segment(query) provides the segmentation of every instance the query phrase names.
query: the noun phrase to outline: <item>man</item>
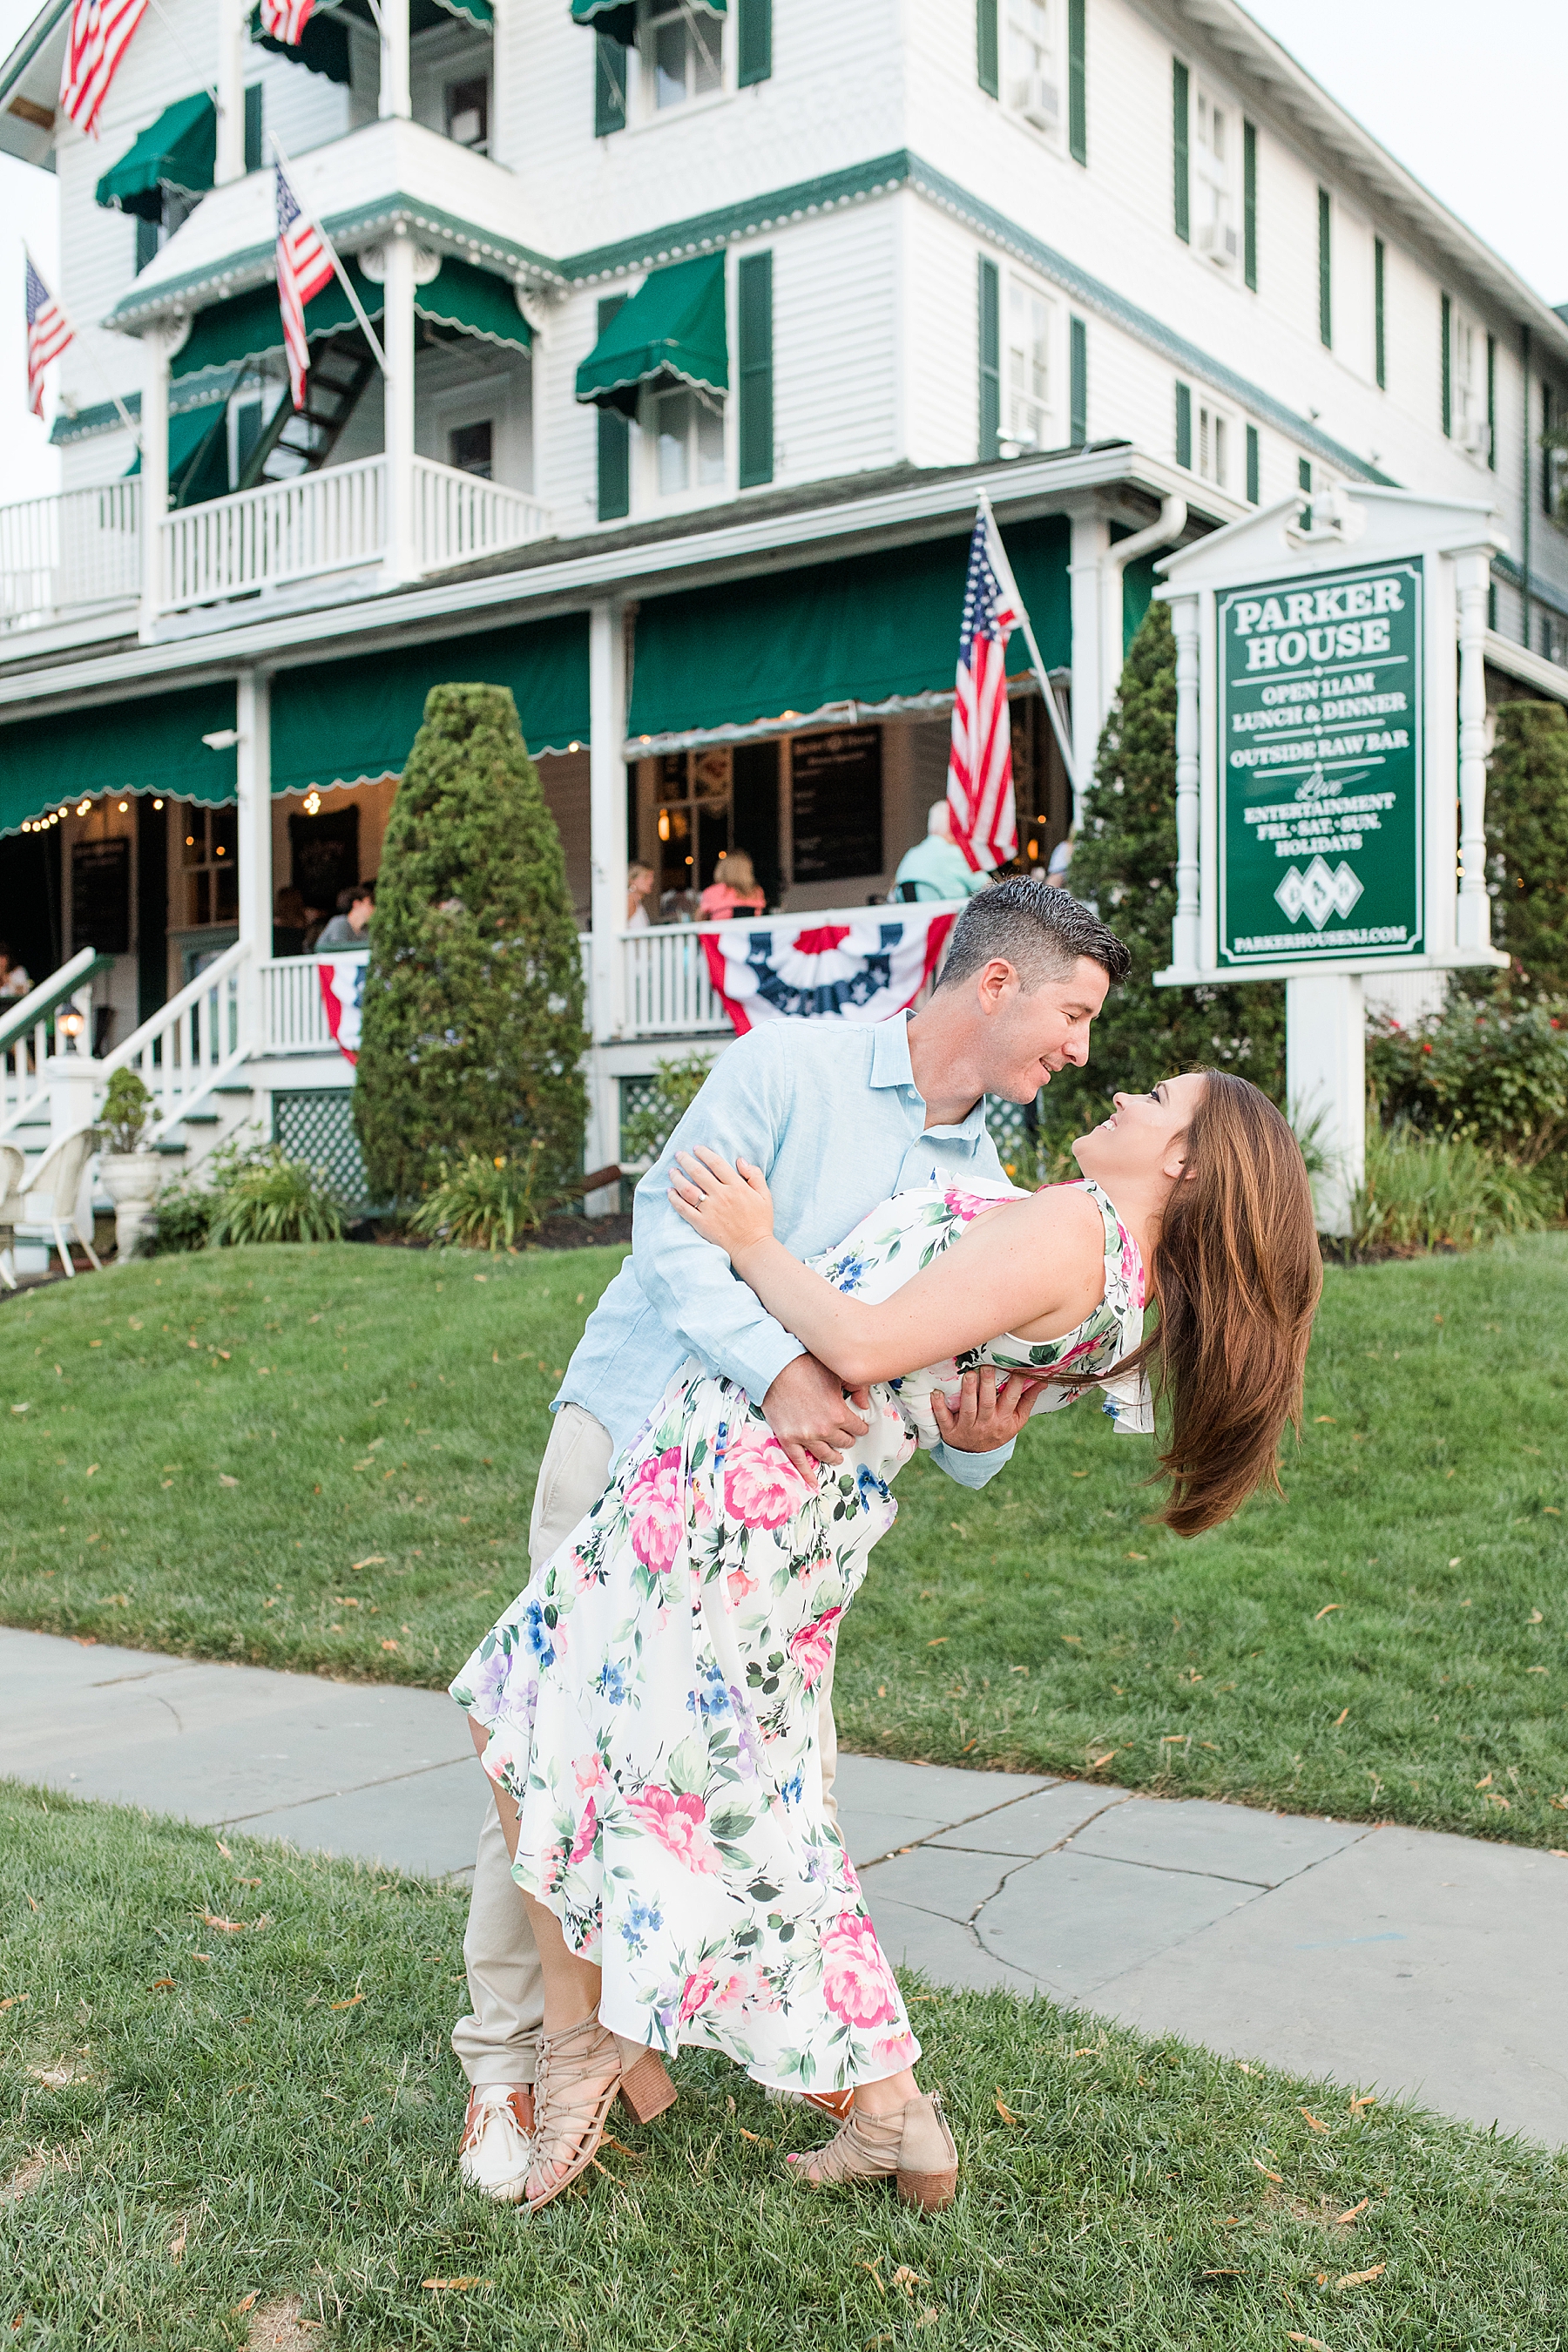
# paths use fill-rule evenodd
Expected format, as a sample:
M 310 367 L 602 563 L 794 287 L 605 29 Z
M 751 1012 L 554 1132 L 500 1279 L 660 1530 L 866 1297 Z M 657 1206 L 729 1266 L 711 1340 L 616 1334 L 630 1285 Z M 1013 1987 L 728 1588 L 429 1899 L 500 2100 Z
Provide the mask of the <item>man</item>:
M 363 947 L 368 943 L 368 931 L 374 909 L 375 884 L 374 879 L 368 879 L 340 894 L 337 912 L 319 934 L 314 943 L 314 949 L 330 950 Z
M 891 898 L 907 901 L 959 899 L 979 892 L 990 878 L 986 871 L 972 869 L 952 836 L 951 808 L 945 799 L 929 807 L 926 838 L 907 852 L 897 869 Z
M 868 1425 L 838 1380 L 766 1313 L 754 1295 L 670 1207 L 665 1193 L 674 1152 L 700 1141 L 762 1166 L 772 1190 L 778 1238 L 802 1256 L 838 1242 L 873 1205 L 900 1191 L 937 1180 L 963 1187 L 1002 1173 L 984 1118 L 986 1095 L 1029 1104 L 1057 1069 L 1087 1062 L 1089 1024 L 1131 960 L 1117 938 L 1071 895 L 1016 880 L 981 892 L 957 919 L 937 989 L 919 1014 L 875 1024 L 785 1020 L 752 1032 L 725 1053 L 636 1192 L 633 1250 L 591 1316 L 555 1402 L 556 1422 L 537 1481 L 528 1544 L 533 1563 L 548 1559 L 605 1490 L 616 1455 L 631 1441 L 679 1366 L 691 1355 L 758 1397 L 776 1439 L 800 1470 L 838 1462 Z M 465 2182 L 504 2202 L 521 2200 L 528 2169 L 535 2050 L 542 2011 L 539 1965 L 492 1802 L 480 1838 L 464 1952 L 473 2013 L 458 2021 L 452 2043 L 471 2085 L 460 2157 Z M 1033 1391 L 1017 1381 L 998 1399 L 994 1375 L 968 1374 L 953 1406 L 932 1399 L 943 1441 L 931 1459 L 963 1486 L 980 1487 L 1006 1463 Z M 821 1685 L 820 1755 L 828 1811 L 837 1755 L 828 1675 Z

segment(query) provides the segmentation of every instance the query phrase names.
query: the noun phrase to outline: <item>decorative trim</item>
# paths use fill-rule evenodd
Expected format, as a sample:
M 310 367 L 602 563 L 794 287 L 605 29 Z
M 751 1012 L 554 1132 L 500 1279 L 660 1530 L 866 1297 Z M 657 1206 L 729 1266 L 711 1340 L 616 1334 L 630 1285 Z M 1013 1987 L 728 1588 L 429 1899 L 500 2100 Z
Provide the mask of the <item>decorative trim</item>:
M 226 398 L 236 371 L 232 362 L 185 378 L 171 378 L 169 404 L 170 417 L 212 405 Z M 78 409 L 71 416 L 58 411 L 48 436 L 52 446 L 66 446 L 125 429 L 121 413 L 112 402 L 106 402 Z M 142 400 L 141 390 L 132 390 L 122 396 L 123 410 L 135 421 L 140 417 Z
M 743 237 L 769 234 L 800 220 L 893 193 L 909 182 L 916 160 L 902 149 L 859 164 L 569 257 L 557 267 L 574 289 L 710 251 Z

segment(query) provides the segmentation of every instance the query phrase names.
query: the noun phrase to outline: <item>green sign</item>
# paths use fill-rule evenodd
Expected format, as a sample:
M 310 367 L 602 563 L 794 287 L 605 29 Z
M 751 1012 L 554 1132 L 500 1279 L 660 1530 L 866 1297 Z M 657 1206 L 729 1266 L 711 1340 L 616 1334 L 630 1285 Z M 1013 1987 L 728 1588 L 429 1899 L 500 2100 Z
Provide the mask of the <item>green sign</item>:
M 1219 961 L 1228 968 L 1343 961 L 1374 962 L 1424 953 L 1423 853 L 1424 709 L 1422 560 L 1416 558 L 1226 591 L 1217 597 Z

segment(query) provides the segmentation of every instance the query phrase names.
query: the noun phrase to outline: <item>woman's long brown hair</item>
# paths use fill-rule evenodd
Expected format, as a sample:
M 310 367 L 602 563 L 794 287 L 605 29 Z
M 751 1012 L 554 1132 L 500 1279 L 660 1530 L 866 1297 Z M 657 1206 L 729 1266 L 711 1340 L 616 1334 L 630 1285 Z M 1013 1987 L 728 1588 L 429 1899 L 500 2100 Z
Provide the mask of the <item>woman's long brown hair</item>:
M 1189 1537 L 1230 1517 L 1258 1487 L 1278 1481 L 1278 1445 L 1287 1423 L 1300 1427 L 1305 1360 L 1323 1278 L 1311 1189 L 1299 1145 L 1281 1112 L 1255 1087 L 1233 1074 L 1211 1070 L 1187 1130 L 1185 1169 L 1164 1210 L 1150 1272 L 1160 1318 L 1157 1341 L 1162 1391 L 1171 1402 L 1170 1439 L 1161 1463 L 1173 1483 L 1163 1517 L 1174 1532 Z
M 1228 1519 L 1260 1485 L 1278 1485 L 1278 1446 L 1287 1423 L 1300 1426 L 1305 1359 L 1323 1277 L 1311 1189 L 1300 1149 L 1286 1119 L 1260 1090 L 1235 1075 L 1210 1069 L 1185 1137 L 1185 1169 L 1167 1202 L 1148 1273 L 1160 1323 L 1150 1341 L 1100 1378 L 1122 1375 L 1136 1362 L 1157 1360 L 1161 1392 L 1170 1408 L 1170 1435 L 1160 1465 L 1173 1482 L 1163 1521 L 1186 1538 Z

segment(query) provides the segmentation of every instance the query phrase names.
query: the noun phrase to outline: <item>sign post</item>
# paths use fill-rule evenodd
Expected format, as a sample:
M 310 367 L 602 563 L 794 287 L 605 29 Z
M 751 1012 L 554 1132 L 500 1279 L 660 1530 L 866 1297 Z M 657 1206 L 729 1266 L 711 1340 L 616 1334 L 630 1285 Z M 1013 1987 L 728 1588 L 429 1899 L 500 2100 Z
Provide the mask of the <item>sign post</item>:
M 1342 1235 L 1365 1168 L 1364 972 L 1433 970 L 1507 964 L 1491 947 L 1484 854 L 1486 590 L 1492 552 L 1501 544 L 1489 505 L 1429 500 L 1405 492 L 1360 487 L 1311 500 L 1299 496 L 1213 534 L 1162 563 L 1176 645 L 1177 903 L 1171 964 L 1156 984 L 1187 986 L 1281 978 L 1287 982 L 1287 1090 L 1292 1118 L 1311 1130 L 1328 1165 L 1317 1186 L 1321 1226 Z

